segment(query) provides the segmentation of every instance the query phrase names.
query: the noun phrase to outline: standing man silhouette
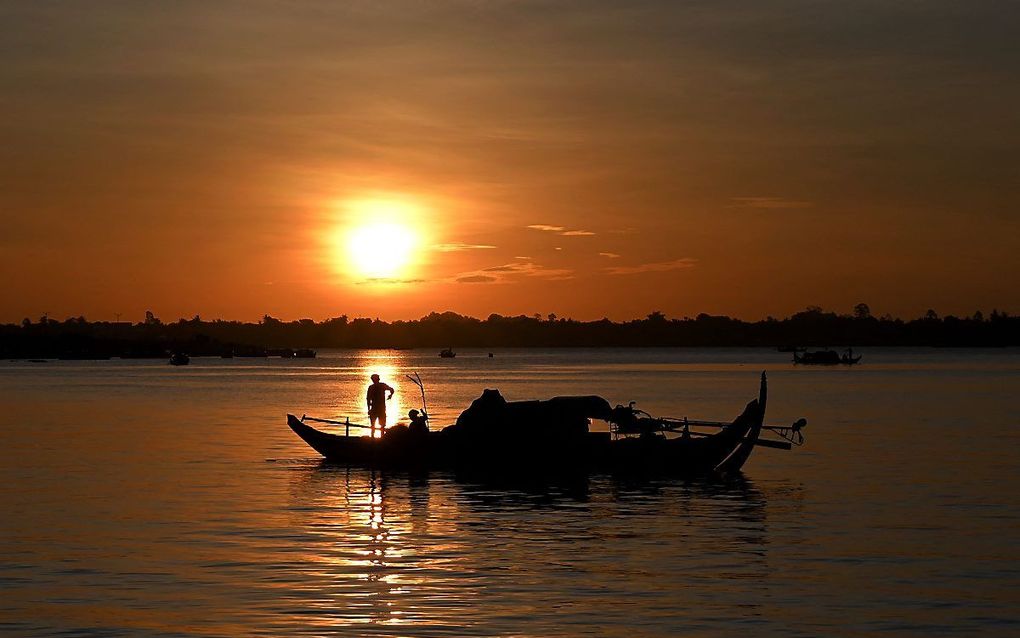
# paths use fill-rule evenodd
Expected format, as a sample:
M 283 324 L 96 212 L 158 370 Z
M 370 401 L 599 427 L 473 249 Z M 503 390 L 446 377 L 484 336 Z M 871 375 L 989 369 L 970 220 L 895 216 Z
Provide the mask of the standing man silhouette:
M 372 374 L 371 379 L 372 383 L 368 387 L 366 395 L 366 401 L 371 428 L 371 432 L 373 437 L 375 436 L 375 427 L 377 419 L 384 432 L 386 425 L 386 401 L 393 397 L 395 390 L 387 384 L 381 382 L 379 374 Z

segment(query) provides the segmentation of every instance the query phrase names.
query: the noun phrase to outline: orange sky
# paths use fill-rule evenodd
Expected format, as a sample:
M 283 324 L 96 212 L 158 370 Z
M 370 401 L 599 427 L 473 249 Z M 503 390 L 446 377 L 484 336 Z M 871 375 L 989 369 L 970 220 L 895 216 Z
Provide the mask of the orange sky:
M 787 315 L 812 303 L 847 313 L 862 300 L 875 312 L 914 317 L 932 307 L 944 313 L 1019 311 L 1020 89 L 1019 9 L 1006 3 L 768 2 L 277 2 L 6 3 L 0 7 L 0 322 L 37 316 L 140 319 L 147 308 L 166 320 L 190 315 L 254 320 L 266 313 L 286 319 L 340 315 L 415 318 L 433 310 L 624 319 L 660 310 L 672 316 L 722 312 L 749 319 Z M 348 233 L 371 219 L 393 217 L 414 232 L 413 259 L 394 281 L 370 284 L 346 256 Z

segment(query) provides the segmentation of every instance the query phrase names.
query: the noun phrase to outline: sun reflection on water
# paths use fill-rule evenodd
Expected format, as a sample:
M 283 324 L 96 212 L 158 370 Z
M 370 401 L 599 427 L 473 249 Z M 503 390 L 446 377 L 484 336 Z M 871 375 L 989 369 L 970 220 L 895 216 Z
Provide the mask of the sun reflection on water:
M 308 502 L 301 512 L 301 526 L 314 537 L 303 557 L 315 566 L 304 570 L 315 574 L 320 597 L 303 602 L 307 607 L 299 619 L 307 628 L 335 628 L 344 624 L 396 626 L 412 625 L 417 629 L 450 623 L 444 612 L 450 604 L 467 605 L 469 600 L 435 595 L 437 591 L 448 590 L 459 583 L 445 558 L 459 553 L 456 529 L 448 507 L 443 507 L 437 530 L 431 524 L 429 482 L 427 478 L 393 477 L 375 471 L 342 469 L 324 466 L 312 469 L 296 488 Z

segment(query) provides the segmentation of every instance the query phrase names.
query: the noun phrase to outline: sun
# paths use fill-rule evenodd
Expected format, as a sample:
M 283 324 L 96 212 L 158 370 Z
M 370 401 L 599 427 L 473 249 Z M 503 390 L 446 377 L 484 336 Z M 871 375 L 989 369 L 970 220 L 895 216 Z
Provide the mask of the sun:
M 349 231 L 346 244 L 346 256 L 350 267 L 357 275 L 370 279 L 394 278 L 401 275 L 410 262 L 417 244 L 416 232 L 409 226 L 397 223 L 381 222 L 355 227 Z
M 326 258 L 335 272 L 345 280 L 360 284 L 370 284 L 361 288 L 368 292 L 386 284 L 397 284 L 418 281 L 419 271 L 428 261 L 428 251 L 434 229 L 430 209 L 416 197 L 389 195 L 384 197 L 372 196 L 345 199 L 337 202 L 327 223 L 331 229 L 323 236 L 326 240 Z

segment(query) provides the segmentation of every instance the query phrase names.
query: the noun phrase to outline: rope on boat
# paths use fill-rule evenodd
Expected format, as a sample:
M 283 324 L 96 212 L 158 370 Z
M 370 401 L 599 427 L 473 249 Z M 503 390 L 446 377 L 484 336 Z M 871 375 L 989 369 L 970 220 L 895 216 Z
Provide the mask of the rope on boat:
M 371 426 L 354 423 L 349 422 L 349 417 L 345 417 L 346 421 L 339 421 L 319 418 L 303 415 L 300 421 L 311 421 L 336 425 L 362 428 L 367 429 L 371 429 Z

